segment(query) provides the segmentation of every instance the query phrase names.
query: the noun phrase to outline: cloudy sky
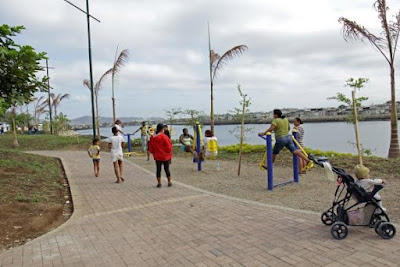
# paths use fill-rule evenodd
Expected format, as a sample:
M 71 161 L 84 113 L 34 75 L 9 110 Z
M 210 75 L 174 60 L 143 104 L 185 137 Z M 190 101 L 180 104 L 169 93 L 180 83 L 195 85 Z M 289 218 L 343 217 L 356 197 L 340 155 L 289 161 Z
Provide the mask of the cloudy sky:
M 325 99 L 339 91 L 343 92 L 350 91 L 342 86 L 348 77 L 367 77 L 371 81 L 363 91 L 370 99 L 369 103 L 380 103 L 390 99 L 388 67 L 382 56 L 367 43 L 356 42 L 346 43 L 343 39 L 338 18 L 342 16 L 355 20 L 376 33 L 380 32 L 378 19 L 372 6 L 373 0 L 303 0 L 245 0 L 90 0 L 91 14 L 100 19 L 101 23 L 92 20 L 92 36 L 94 79 L 98 79 L 102 73 L 112 66 L 117 45 L 121 48 L 130 50 L 130 61 L 121 71 L 116 89 L 117 116 L 165 116 L 164 110 L 179 107 L 183 109 L 195 109 L 209 112 L 209 88 L 207 22 L 210 21 L 212 48 L 220 54 L 238 44 L 245 44 L 250 48 L 243 56 L 230 62 L 221 72 L 215 84 L 215 107 L 217 113 L 223 113 L 237 106 L 238 96 L 236 89 L 237 84 L 241 84 L 243 89 L 252 99 L 251 111 L 268 111 L 278 107 L 306 107 L 335 106 L 339 104 Z M 82 80 L 89 77 L 86 19 L 85 15 L 61 0 L 0 0 L 0 22 L 12 25 L 23 25 L 27 28 L 16 40 L 22 44 L 31 44 L 39 51 L 46 51 L 50 59 L 51 71 L 51 84 L 56 93 L 70 93 L 72 98 L 63 103 L 60 110 L 72 118 L 90 114 L 90 91 L 82 86 Z M 102 116 L 112 116 L 111 95 L 111 79 L 106 79 L 100 93 L 100 112 Z M 400 8 L 400 0 L 392 0 L 387 2 L 393 11 Z M 85 0 L 70 0 L 77 5 L 85 9 Z

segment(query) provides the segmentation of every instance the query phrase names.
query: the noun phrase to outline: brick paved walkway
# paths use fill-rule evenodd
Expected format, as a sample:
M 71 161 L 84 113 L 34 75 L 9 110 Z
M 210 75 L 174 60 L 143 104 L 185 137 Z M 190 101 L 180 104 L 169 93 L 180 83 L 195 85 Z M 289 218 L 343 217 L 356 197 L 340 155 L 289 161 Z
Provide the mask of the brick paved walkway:
M 125 184 L 115 184 L 107 155 L 103 155 L 101 177 L 96 179 L 92 173 L 91 163 L 88 159 L 86 152 L 47 152 L 42 154 L 61 157 L 69 178 L 75 206 L 75 213 L 65 224 L 53 231 L 20 247 L 0 253 L 0 266 L 252 266 L 400 266 L 400 241 L 397 237 L 392 240 L 382 240 L 371 229 L 351 228 L 348 238 L 342 241 L 336 241 L 331 238 L 329 228 L 321 225 L 318 215 L 241 201 L 193 190 L 177 183 L 171 188 L 164 187 L 160 189 L 155 188 L 155 180 L 154 175 L 131 163 L 125 162 Z

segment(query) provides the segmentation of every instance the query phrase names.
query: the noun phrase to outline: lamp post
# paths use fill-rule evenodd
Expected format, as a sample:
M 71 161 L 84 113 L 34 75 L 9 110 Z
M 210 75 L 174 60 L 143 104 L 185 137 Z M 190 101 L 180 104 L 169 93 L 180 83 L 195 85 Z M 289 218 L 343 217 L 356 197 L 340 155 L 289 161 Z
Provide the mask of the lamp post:
M 85 11 L 67 0 L 63 0 L 82 12 L 86 14 L 87 20 L 88 40 L 88 45 L 89 61 L 90 81 L 91 100 L 92 112 L 92 121 L 93 133 L 93 137 L 96 137 L 96 127 L 95 110 L 94 106 L 95 106 L 94 98 L 93 79 L 92 57 L 91 45 L 90 24 L 90 18 L 92 18 L 99 22 L 100 22 L 98 19 L 90 15 L 89 10 L 89 0 L 86 0 L 86 11 Z

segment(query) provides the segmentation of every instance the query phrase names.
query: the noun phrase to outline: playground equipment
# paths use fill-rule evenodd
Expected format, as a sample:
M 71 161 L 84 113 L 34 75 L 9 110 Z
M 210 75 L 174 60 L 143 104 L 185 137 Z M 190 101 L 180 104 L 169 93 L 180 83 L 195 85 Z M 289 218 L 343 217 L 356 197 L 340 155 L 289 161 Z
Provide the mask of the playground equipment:
M 273 172 L 272 151 L 272 136 L 270 132 L 269 132 L 264 136 L 259 136 L 262 138 L 267 141 L 266 142 L 266 164 L 265 164 L 267 168 L 267 190 L 272 191 L 274 187 L 276 187 L 286 185 L 292 183 L 298 183 L 299 181 L 299 170 L 298 157 L 295 155 L 293 155 L 293 179 L 279 183 L 278 183 L 274 185 Z M 295 144 L 296 148 L 300 148 L 298 147 L 297 136 L 297 132 L 293 130 L 293 137 L 296 141 Z
M 126 152 L 125 151 L 124 156 L 129 157 L 133 155 L 144 155 L 143 153 L 139 153 L 135 152 L 132 151 L 132 140 L 131 136 L 134 136 L 134 134 L 125 134 L 126 137 L 127 135 L 128 147 L 128 152 Z

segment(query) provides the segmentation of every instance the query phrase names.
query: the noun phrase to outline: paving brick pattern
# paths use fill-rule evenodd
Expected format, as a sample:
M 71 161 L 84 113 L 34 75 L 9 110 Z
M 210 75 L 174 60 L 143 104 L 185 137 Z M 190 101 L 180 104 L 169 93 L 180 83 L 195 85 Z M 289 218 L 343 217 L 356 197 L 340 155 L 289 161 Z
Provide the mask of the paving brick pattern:
M 42 152 L 41 154 L 62 158 L 71 186 L 75 210 L 71 218 L 63 225 L 49 233 L 22 246 L 0 253 L 0 266 L 209 266 L 400 266 L 400 241 L 398 237 L 391 240 L 383 240 L 376 235 L 372 229 L 352 227 L 346 240 L 338 241 L 331 239 L 329 228 L 320 224 L 319 216 L 315 214 L 272 207 L 255 203 L 247 202 L 190 189 L 177 183 L 172 187 L 155 188 L 155 177 L 147 171 L 129 162 L 125 163 L 126 183 L 115 185 L 111 167 L 107 155 L 103 155 L 100 179 L 93 176 L 91 163 L 85 152 Z

